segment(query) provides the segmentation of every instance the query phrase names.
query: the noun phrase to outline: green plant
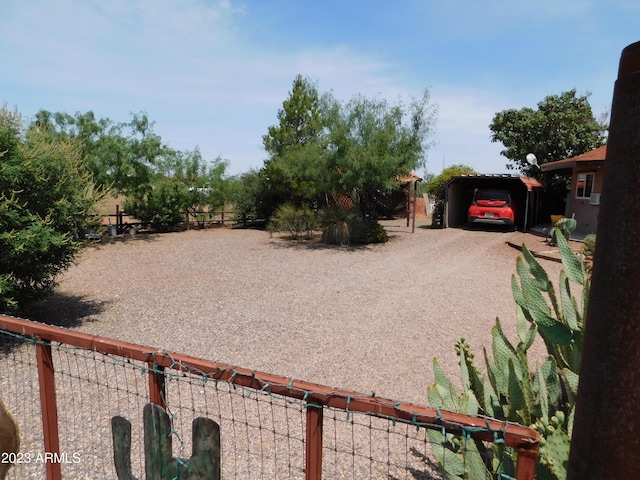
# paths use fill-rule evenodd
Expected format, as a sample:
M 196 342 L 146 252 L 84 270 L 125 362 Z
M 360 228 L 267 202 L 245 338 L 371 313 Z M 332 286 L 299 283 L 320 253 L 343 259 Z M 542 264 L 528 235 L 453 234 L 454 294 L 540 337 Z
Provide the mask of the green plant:
M 368 221 L 369 230 L 368 243 L 385 243 L 389 241 L 388 233 L 380 223 L 374 220 Z
M 154 179 L 152 183 L 138 188 L 135 193 L 128 197 L 125 203 L 125 209 L 128 214 L 138 219 L 145 225 L 149 225 L 156 230 L 167 231 L 174 227 L 185 219 L 188 200 L 188 193 L 187 188 L 182 182 L 159 175 Z
M 596 241 L 596 234 L 587 234 L 583 240 L 582 254 L 586 257 L 593 257 L 595 251 Z
M 577 226 L 577 221 L 573 218 L 563 218 L 558 220 L 554 226 L 551 233 L 551 238 L 550 245 L 557 245 L 557 237 L 560 233 L 567 241 L 570 239 L 570 235 L 574 232 Z
M 286 203 L 278 207 L 268 223 L 268 230 L 271 232 L 280 232 L 285 231 L 290 233 L 293 239 L 311 238 L 313 232 L 317 225 L 317 218 L 315 212 L 311 209 L 307 207 L 298 207 L 290 203 Z
M 322 226 L 322 241 L 327 244 L 343 245 L 347 244 L 352 245 L 363 245 L 371 243 L 384 243 L 388 241 L 388 235 L 384 227 L 375 220 L 368 219 L 364 219 L 358 210 L 332 209 L 325 209 L 320 216 L 320 222 Z
M 0 312 L 13 311 L 49 293 L 55 285 L 55 278 L 70 265 L 75 256 L 86 243 L 83 236 L 87 230 L 96 228 L 99 222 L 94 213 L 95 203 L 103 197 L 102 190 L 95 187 L 92 175 L 88 172 L 78 143 L 69 139 L 53 139 L 45 130 L 34 127 L 29 129 L 24 128 L 19 114 L 0 107 Z
M 590 282 L 582 261 L 570 248 L 564 235 L 558 235 L 557 240 L 563 263 L 557 292 L 543 268 L 523 244 L 523 258 L 518 258 L 516 264 L 517 278 L 512 276 L 512 291 L 516 303 L 518 344 L 514 346 L 506 336 L 498 318 L 492 330 L 492 356 L 484 349 L 485 374 L 476 366 L 472 350 L 463 337 L 456 344 L 456 352 L 460 358 L 462 392 L 459 396 L 455 388 L 434 358 L 435 384 L 428 388 L 429 401 L 434 407 L 452 410 L 474 415 L 479 414 L 534 427 L 542 436 L 536 475 L 538 479 L 565 479 L 572 430 Z M 484 478 L 488 474 L 498 474 L 496 463 L 491 460 L 503 454 L 501 445 L 484 446 L 481 442 L 468 441 L 465 450 L 449 436 L 443 439 L 439 432 L 431 432 L 431 441 L 444 445 L 445 449 L 434 449 L 438 461 L 452 478 Z M 537 337 L 541 337 L 547 349 L 547 358 L 540 364 L 532 365 L 527 352 Z M 583 287 L 580 303 L 571 293 L 571 283 Z

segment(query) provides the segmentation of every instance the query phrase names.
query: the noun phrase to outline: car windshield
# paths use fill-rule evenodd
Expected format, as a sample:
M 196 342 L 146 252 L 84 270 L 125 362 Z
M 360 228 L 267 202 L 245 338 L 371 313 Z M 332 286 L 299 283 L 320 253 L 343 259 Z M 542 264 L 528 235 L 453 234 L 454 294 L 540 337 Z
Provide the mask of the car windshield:
M 509 193 L 505 191 L 478 190 L 475 195 L 475 201 L 503 201 L 509 204 Z

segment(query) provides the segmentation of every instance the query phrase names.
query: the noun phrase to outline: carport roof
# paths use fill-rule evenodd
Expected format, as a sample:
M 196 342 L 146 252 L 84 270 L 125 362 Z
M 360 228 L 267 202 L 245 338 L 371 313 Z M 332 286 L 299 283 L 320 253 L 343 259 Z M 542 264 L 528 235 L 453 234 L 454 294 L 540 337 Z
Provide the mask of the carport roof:
M 462 175 L 453 177 L 448 183 L 460 182 L 461 183 L 471 183 L 475 180 L 482 179 L 495 179 L 520 180 L 524 184 L 528 191 L 539 188 L 543 188 L 542 184 L 535 178 L 525 177 L 515 174 L 478 174 L 476 175 Z

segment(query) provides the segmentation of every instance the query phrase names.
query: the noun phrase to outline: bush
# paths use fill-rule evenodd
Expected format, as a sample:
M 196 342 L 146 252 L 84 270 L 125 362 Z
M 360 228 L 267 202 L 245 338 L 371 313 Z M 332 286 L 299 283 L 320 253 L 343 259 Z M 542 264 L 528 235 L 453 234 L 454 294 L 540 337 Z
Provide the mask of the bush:
M 94 188 L 93 177 L 88 172 L 79 146 L 71 140 L 55 140 L 45 131 L 36 127 L 26 130 L 18 113 L 2 108 L 0 112 L 0 312 L 11 312 L 49 293 L 55 285 L 56 276 L 69 266 L 77 252 L 85 245 L 84 236 L 86 231 L 97 227 L 99 222 L 94 213 L 94 205 L 103 195 Z
M 290 233 L 293 239 L 298 240 L 303 238 L 308 239 L 312 237 L 313 231 L 317 225 L 317 218 L 315 212 L 307 207 L 298 207 L 292 204 L 288 203 L 278 207 L 268 223 L 268 230 L 271 232 L 280 232 L 285 231 Z
M 144 225 L 149 225 L 154 229 L 161 231 L 168 231 L 181 222 L 185 220 L 186 213 L 188 192 L 185 184 L 159 175 L 154 183 L 142 186 L 125 201 L 125 209 L 127 214 L 136 218 Z
M 266 215 L 261 206 L 261 198 L 265 189 L 263 178 L 255 170 L 251 170 L 235 178 L 231 183 L 231 201 L 233 205 L 234 215 L 235 221 L 246 225 L 257 220 L 264 220 Z
M 593 257 L 595 251 L 596 241 L 596 234 L 590 234 L 584 237 L 583 243 L 582 252 L 585 257 Z
M 386 230 L 375 220 L 369 220 L 363 219 L 359 211 L 355 210 L 335 209 L 323 210 L 320 220 L 323 229 L 322 240 L 325 244 L 344 245 L 365 245 L 371 243 L 384 243 L 388 241 L 388 236 Z

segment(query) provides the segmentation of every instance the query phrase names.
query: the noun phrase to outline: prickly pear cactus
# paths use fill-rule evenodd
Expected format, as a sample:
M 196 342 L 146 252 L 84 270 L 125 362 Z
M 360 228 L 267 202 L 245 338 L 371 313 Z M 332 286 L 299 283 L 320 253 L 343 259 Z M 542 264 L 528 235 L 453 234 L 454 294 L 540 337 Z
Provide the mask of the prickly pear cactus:
M 517 330 L 519 342 L 514 346 L 505 335 L 499 318 L 492 329 L 492 351 L 482 350 L 486 375 L 475 363 L 475 355 L 464 337 L 454 345 L 460 360 L 462 391 L 460 395 L 434 358 L 435 385 L 428 388 L 429 401 L 433 407 L 471 414 L 479 414 L 532 427 L 539 431 L 542 437 L 536 475 L 539 480 L 566 478 L 576 394 L 577 392 L 590 281 L 582 261 L 570 248 L 565 235 L 557 235 L 556 240 L 562 257 L 563 269 L 560 274 L 557 291 L 543 268 L 526 247 L 522 247 L 523 257 L 516 260 L 516 274 L 512 278 L 512 289 L 516 307 Z M 465 447 L 451 435 L 443 435 L 436 431 L 429 434 L 430 440 L 441 447 L 434 447 L 434 452 L 440 465 L 451 478 L 479 478 L 494 477 L 499 474 L 493 463 L 482 458 L 496 458 L 500 445 L 492 445 L 493 452 L 485 452 L 486 447 L 479 442 L 470 447 L 468 439 Z M 544 342 L 549 356 L 540 364 L 532 365 L 526 354 L 538 335 Z M 572 285 L 577 285 L 583 289 L 580 303 L 572 294 Z
M 570 448 L 570 436 L 567 432 L 568 428 L 564 423 L 566 418 L 563 412 L 557 412 L 551 419 L 541 418 L 534 426 L 542 435 L 542 439 L 539 454 L 539 464 L 537 474 L 538 480 L 553 479 L 562 479 L 567 478 L 567 471 Z

